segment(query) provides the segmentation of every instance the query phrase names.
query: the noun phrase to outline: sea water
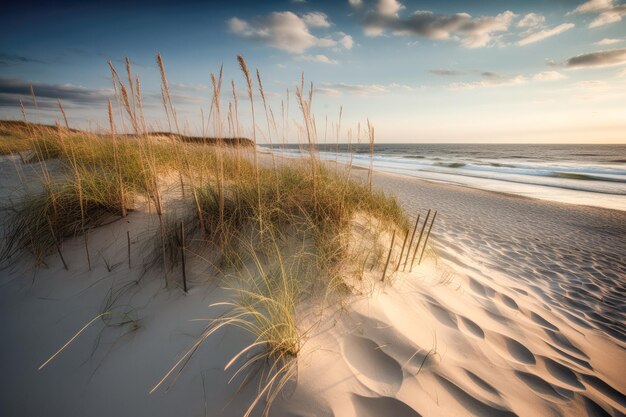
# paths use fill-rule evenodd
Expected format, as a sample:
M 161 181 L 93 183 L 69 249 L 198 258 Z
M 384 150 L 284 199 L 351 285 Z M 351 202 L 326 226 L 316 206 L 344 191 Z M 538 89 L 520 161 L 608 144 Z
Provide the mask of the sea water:
M 372 158 L 368 144 L 349 145 L 321 144 L 316 147 L 320 159 L 345 163 L 351 162 L 354 166 L 369 168 L 371 162 L 374 170 L 460 185 L 470 187 L 554 201 L 622 210 L 626 211 L 626 145 L 483 144 L 375 144 Z M 273 146 L 272 152 L 287 157 L 298 157 L 309 154 L 308 146 L 291 145 Z

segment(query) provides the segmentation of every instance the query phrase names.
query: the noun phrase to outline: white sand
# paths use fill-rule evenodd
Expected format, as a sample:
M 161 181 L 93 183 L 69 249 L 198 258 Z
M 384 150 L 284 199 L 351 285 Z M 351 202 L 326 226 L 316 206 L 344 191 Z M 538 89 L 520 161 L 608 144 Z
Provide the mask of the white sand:
M 392 286 L 376 286 L 371 296 L 354 297 L 341 311 L 302 315 L 301 328 L 320 323 L 306 340 L 299 361 L 298 383 L 288 387 L 273 409 L 272 416 L 476 416 L 623 415 L 626 411 L 626 213 L 546 202 L 383 174 L 376 175 L 376 184 L 398 194 L 410 214 L 430 207 L 439 211 L 431 240 L 439 257 L 428 256 L 412 273 L 396 273 Z M 222 370 L 232 356 L 251 340 L 232 328 L 206 340 L 174 385 L 149 396 L 148 392 L 202 331 L 206 322 L 189 320 L 220 315 L 206 306 L 224 299 L 225 293 L 212 282 L 208 268 L 200 262 L 192 263 L 191 289 L 187 296 L 177 289 L 164 289 L 162 274 L 155 270 L 143 275 L 142 264 L 156 219 L 152 214 L 137 209 L 128 218 L 90 233 L 93 271 L 87 269 L 82 239 L 66 243 L 63 248 L 71 271 L 65 272 L 57 255 L 48 257 L 48 267 L 34 271 L 27 260 L 11 270 L 0 271 L 0 326 L 3 330 L 0 381 L 0 416 L 241 416 L 254 395 L 254 383 L 236 394 L 237 384 L 227 384 L 231 374 Z M 110 294 L 119 295 L 115 308 L 138 318 L 137 326 L 97 323 L 41 372 L 36 369 L 83 325 L 102 311 Z M 17 184 L 12 162 L 0 159 L 1 201 Z M 129 271 L 126 254 L 126 230 L 132 233 L 133 266 Z M 109 273 L 104 259 L 113 266 Z

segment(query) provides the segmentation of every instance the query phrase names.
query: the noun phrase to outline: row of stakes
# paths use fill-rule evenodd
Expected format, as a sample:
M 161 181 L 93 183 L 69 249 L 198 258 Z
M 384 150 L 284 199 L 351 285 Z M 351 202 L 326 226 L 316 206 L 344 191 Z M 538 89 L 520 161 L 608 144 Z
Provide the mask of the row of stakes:
M 409 240 L 409 233 L 410 229 L 407 229 L 404 239 L 398 262 L 395 268 L 396 273 L 402 263 L 403 254 L 405 256 L 403 270 L 406 270 L 411 249 L 420 220 L 420 215 L 418 214 L 416 221 Z M 180 232 L 182 268 L 183 289 L 186 294 L 188 290 L 186 272 L 185 247 L 185 235 L 184 222 L 180 221 Z M 427 225 L 432 211 L 429 208 L 414 249 L 409 268 L 409 272 L 411 272 Z M 422 264 L 421 263 L 430 234 L 438 212 L 434 211 L 424 240 L 418 260 L 418 265 Z M 381 279 L 384 282 L 394 246 L 395 238 L 395 231 L 394 229 L 389 251 Z M 129 269 L 130 267 L 130 236 L 128 232 L 128 249 Z M 407 240 L 410 241 L 407 248 Z M 405 254 L 405 247 L 407 249 Z
M 414 227 L 411 234 L 410 240 L 408 240 L 410 229 L 406 231 L 399 258 L 395 269 L 396 273 L 399 269 L 402 262 L 403 255 L 405 256 L 403 268 L 402 270 L 405 271 L 407 266 L 409 257 L 416 232 L 420 219 L 420 214 L 418 214 Z M 409 272 L 411 272 L 419 249 L 422 238 L 431 214 L 431 210 L 430 208 L 424 221 L 416 244 L 413 253 L 409 268 Z M 424 240 L 418 260 L 418 265 L 420 264 L 424 254 L 428 239 L 429 239 L 434 222 L 437 215 L 437 211 L 434 211 Z M 382 276 L 381 281 L 384 282 L 391 257 L 395 241 L 395 231 L 394 229 L 392 236 L 390 247 L 385 265 Z M 409 241 L 408 246 L 407 245 L 407 240 Z M 407 249 L 405 255 L 405 247 Z
M 418 215 L 409 240 L 410 229 L 407 229 L 402 246 L 399 258 L 395 270 L 397 272 L 401 266 L 403 256 L 405 257 L 403 267 L 403 271 L 405 271 L 411 251 L 411 249 L 420 220 L 420 215 Z M 187 294 L 188 290 L 186 271 L 185 242 L 185 233 L 184 222 L 180 221 L 180 239 L 181 243 L 180 248 L 181 251 L 183 291 Z M 411 272 L 422 240 L 423 235 L 430 218 L 431 210 L 430 208 L 422 225 L 418 239 L 414 249 L 409 268 L 409 272 Z M 422 246 L 418 260 L 418 265 L 420 265 L 438 211 L 434 211 Z M 395 229 L 392 236 L 390 247 L 381 279 L 384 282 L 390 261 L 395 241 Z M 131 268 L 131 246 L 130 231 L 127 231 L 127 241 L 128 267 Z M 407 239 L 409 243 L 407 248 Z

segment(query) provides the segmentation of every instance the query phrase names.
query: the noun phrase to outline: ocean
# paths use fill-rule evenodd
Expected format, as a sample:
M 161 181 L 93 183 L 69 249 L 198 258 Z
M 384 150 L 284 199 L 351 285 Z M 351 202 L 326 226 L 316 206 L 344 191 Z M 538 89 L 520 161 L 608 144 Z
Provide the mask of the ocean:
M 374 144 L 373 165 L 374 170 L 460 185 L 469 187 L 567 203 L 609 208 L 626 211 L 626 145 L 567 145 L 539 144 Z M 320 144 L 317 148 L 320 159 L 345 163 L 352 161 L 352 165 L 366 168 L 370 166 L 369 144 L 348 145 Z M 278 155 L 289 157 L 297 157 L 308 154 L 308 147 L 301 145 L 275 145 L 272 151 Z

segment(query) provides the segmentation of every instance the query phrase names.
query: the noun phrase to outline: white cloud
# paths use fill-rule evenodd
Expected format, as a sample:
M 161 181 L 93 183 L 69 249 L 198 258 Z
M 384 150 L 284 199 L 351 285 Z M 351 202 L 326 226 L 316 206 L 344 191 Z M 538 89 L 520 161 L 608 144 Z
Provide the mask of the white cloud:
M 308 27 L 330 27 L 331 25 L 326 14 L 319 12 L 310 12 L 302 16 L 302 19 Z
M 233 33 L 243 38 L 251 39 L 263 42 L 273 47 L 295 53 L 302 53 L 307 49 L 316 45 L 320 40 L 310 33 L 306 24 L 300 17 L 291 12 L 275 12 L 265 17 L 261 17 L 249 22 L 239 19 L 235 17 L 228 20 L 229 29 Z
M 469 48 L 486 47 L 491 41 L 492 33 L 499 32 L 506 32 L 508 29 L 515 15 L 512 11 L 507 11 L 492 17 L 481 17 L 475 20 L 466 27 L 466 37 L 462 42 L 463 45 Z
M 339 83 L 334 84 L 327 84 L 323 85 L 317 89 L 320 93 L 333 96 L 338 96 L 344 94 L 349 94 L 361 96 L 375 94 L 385 93 L 388 91 L 385 86 L 376 84 L 359 84 Z
M 590 0 L 578 6 L 573 12 L 576 13 L 584 13 L 597 12 L 605 10 L 613 6 L 613 0 Z
M 566 76 L 557 71 L 548 71 L 536 73 L 532 75 L 524 75 L 504 76 L 497 73 L 485 71 L 480 73 L 483 79 L 469 82 L 456 82 L 448 84 L 448 89 L 453 90 L 470 90 L 482 88 L 508 87 L 526 84 L 531 81 L 536 82 L 547 82 L 561 80 L 567 78 Z
M 300 55 L 295 58 L 296 60 L 301 61 L 315 62 L 329 64 L 338 64 L 338 61 L 332 59 L 322 54 L 318 54 L 316 55 Z
M 285 12 L 274 12 L 266 16 L 259 16 L 249 20 L 245 20 L 235 17 L 227 21 L 229 31 L 239 37 L 263 43 L 272 47 L 294 53 L 300 54 L 313 47 L 329 48 L 334 47 L 339 43 L 346 49 L 350 49 L 352 45 L 350 36 L 340 32 L 341 37 L 337 40 L 330 37 L 318 37 L 311 32 L 311 28 L 317 29 L 330 27 L 331 23 L 326 14 L 319 12 L 312 12 L 299 16 L 294 13 L 287 11 Z
M 400 89 L 406 91 L 414 91 L 415 89 L 415 88 L 409 85 L 396 83 L 391 83 L 390 85 L 389 83 L 389 88 L 396 89 Z
M 443 40 L 452 39 L 458 41 L 464 46 L 470 48 L 475 48 L 488 46 L 493 43 L 493 38 L 496 33 L 506 32 L 516 15 L 510 11 L 506 11 L 495 16 L 485 16 L 474 18 L 466 13 L 459 13 L 452 15 L 442 15 L 427 11 L 417 11 L 406 17 L 400 17 L 397 13 L 389 14 L 394 8 L 390 7 L 383 14 L 379 8 L 371 10 L 363 16 L 363 26 L 365 34 L 369 36 L 379 36 L 388 30 L 394 35 L 398 36 L 417 35 L 436 40 Z
M 546 72 L 541 72 L 534 75 L 533 78 L 534 81 L 554 81 L 563 79 L 567 78 L 566 76 L 557 71 L 544 71 Z
M 348 50 L 352 48 L 354 44 L 353 38 L 351 36 L 341 32 L 338 34 L 340 37 L 339 42 L 344 48 Z
M 518 85 L 528 83 L 528 78 L 522 75 L 518 75 L 513 77 L 493 77 L 485 79 L 479 81 L 469 82 L 458 82 L 452 83 L 448 85 L 448 89 L 455 90 L 468 90 L 480 88 L 488 88 Z
M 404 9 L 404 6 L 396 0 L 378 0 L 377 11 L 382 15 L 392 16 L 397 14 L 401 9 Z
M 392 83 L 387 85 L 375 84 L 361 84 L 339 83 L 333 84 L 324 84 L 316 88 L 316 92 L 324 95 L 333 96 L 338 96 L 346 94 L 350 95 L 363 96 L 392 93 L 399 91 L 403 91 L 407 92 L 416 90 L 415 88 L 406 84 Z
M 577 55 L 567 60 L 563 65 L 569 68 L 601 67 L 602 67 L 626 64 L 626 48 L 607 50 Z
M 590 0 L 576 7 L 571 13 L 578 14 L 583 14 L 590 13 L 599 15 L 587 25 L 590 28 L 594 28 L 618 22 L 622 20 L 622 17 L 626 15 L 626 4 L 616 4 L 614 0 Z
M 337 42 L 331 38 L 327 37 L 323 38 L 319 38 L 317 41 L 316 46 L 323 47 L 332 47 L 337 45 Z
M 358 8 L 358 7 L 362 6 L 362 0 L 348 0 L 349 4 L 353 7 Z
M 623 39 L 605 38 L 597 42 L 595 42 L 595 45 L 602 46 L 612 45 L 623 41 Z
M 517 27 L 522 28 L 533 28 L 542 25 L 545 21 L 545 16 L 535 13 L 528 13 L 517 23 Z
M 620 8 L 616 8 L 602 13 L 589 24 L 589 28 L 594 28 L 618 22 L 622 20 L 622 16 L 626 14 L 626 6 Z
M 559 34 L 572 29 L 575 25 L 572 23 L 565 23 L 550 29 L 545 29 L 535 32 L 531 33 L 520 39 L 517 43 L 521 46 L 529 44 L 540 41 L 545 39 Z

